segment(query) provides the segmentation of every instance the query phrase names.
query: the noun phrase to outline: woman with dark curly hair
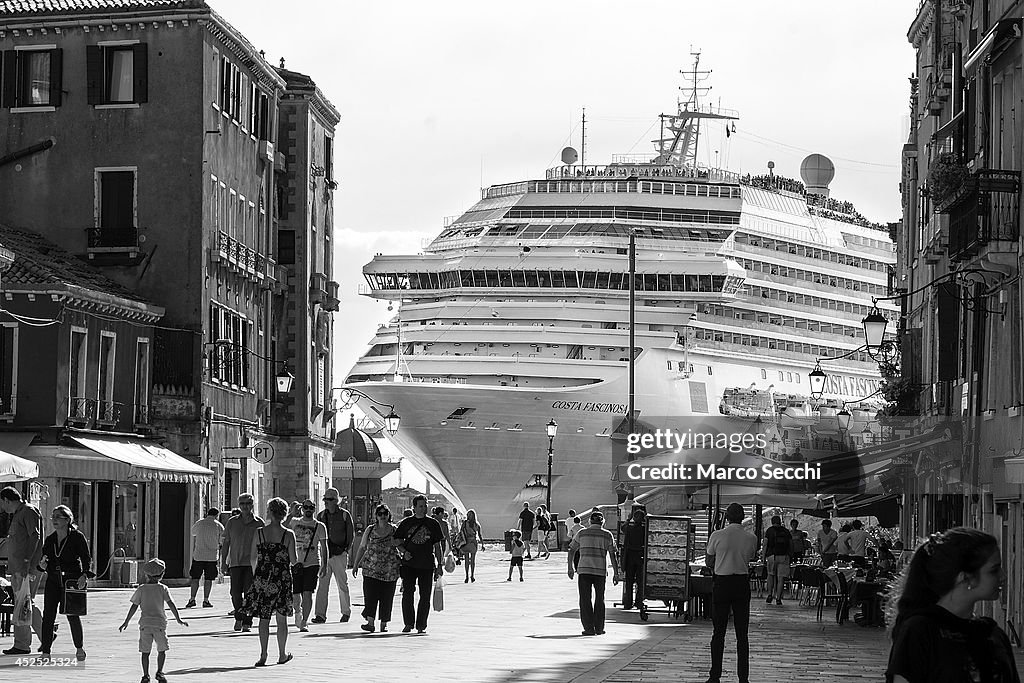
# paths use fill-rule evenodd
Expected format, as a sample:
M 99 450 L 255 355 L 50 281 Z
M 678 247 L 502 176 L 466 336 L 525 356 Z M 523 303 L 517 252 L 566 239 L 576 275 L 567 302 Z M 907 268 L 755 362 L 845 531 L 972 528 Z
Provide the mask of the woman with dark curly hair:
M 890 593 L 887 609 L 893 627 L 891 648 L 886 680 L 891 683 L 1020 683 L 1010 643 L 1005 633 L 989 618 L 973 618 L 974 604 L 980 601 L 997 599 L 1004 579 L 996 537 L 979 530 L 959 527 L 933 536 L 916 551 L 910 563 Z

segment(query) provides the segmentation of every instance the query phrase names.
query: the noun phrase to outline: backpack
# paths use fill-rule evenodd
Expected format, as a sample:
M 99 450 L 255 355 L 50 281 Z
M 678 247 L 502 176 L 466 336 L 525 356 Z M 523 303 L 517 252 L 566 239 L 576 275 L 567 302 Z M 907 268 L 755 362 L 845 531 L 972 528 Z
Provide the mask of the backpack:
M 769 546 L 772 555 L 781 556 L 789 556 L 791 547 L 791 535 L 789 531 L 782 527 L 773 527 L 770 531 L 774 532 L 771 539 Z
M 550 530 L 550 525 L 548 517 L 546 515 L 538 516 L 537 523 L 537 527 L 539 531 L 546 532 Z

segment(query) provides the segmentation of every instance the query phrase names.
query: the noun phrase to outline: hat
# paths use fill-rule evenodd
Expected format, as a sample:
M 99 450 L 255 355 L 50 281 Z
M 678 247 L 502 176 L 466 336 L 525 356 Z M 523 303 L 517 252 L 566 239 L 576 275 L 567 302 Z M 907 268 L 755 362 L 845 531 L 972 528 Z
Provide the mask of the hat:
M 161 575 L 165 572 L 166 568 L 165 562 L 157 558 L 153 558 L 144 564 L 142 568 L 144 573 L 148 576 L 157 576 Z
M 316 508 L 315 504 L 311 499 L 307 498 L 302 501 L 300 505 L 303 507 L 311 507 Z
M 340 499 L 340 493 L 338 489 L 332 487 L 327 489 L 324 494 L 323 499 L 325 500 L 329 498 Z

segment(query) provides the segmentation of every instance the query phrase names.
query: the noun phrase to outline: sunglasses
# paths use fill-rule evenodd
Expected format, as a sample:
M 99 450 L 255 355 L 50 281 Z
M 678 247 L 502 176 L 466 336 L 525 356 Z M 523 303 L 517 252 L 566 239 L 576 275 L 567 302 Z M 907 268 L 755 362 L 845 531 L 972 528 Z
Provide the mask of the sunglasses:
M 315 507 L 313 506 L 302 506 L 302 509 L 305 510 L 315 510 Z
M 336 501 L 339 499 L 333 497 L 329 498 L 325 497 L 323 500 L 329 502 Z

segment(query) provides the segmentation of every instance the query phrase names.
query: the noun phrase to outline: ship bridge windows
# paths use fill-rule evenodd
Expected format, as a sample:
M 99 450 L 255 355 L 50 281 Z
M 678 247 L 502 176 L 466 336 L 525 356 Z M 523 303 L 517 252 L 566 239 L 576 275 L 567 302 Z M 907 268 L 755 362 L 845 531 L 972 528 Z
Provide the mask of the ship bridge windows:
M 846 354 L 849 350 L 825 345 L 801 342 L 795 342 L 763 337 L 756 335 L 701 329 L 696 329 L 694 336 L 695 340 L 710 342 L 732 344 L 755 348 L 765 348 L 776 349 L 818 357 L 835 356 Z M 848 356 L 852 360 L 864 363 L 873 363 L 872 359 L 864 352 L 858 352 Z M 764 373 L 761 378 L 767 378 Z
M 706 209 L 655 209 L 648 207 L 611 206 L 605 207 L 574 207 L 518 207 L 510 209 L 505 217 L 511 219 L 575 220 L 596 219 L 616 219 L 628 221 L 649 221 L 687 223 L 700 223 L 726 225 L 739 225 L 741 214 L 737 211 L 725 211 Z M 535 227 L 540 228 L 548 226 L 535 226 L 531 224 L 520 237 L 526 238 L 528 233 Z
M 470 288 L 485 288 L 492 289 L 512 287 L 627 290 L 629 286 L 628 274 L 620 272 L 533 269 L 521 270 L 465 270 L 422 273 L 382 273 L 366 274 L 366 280 L 372 288 L 380 290 L 416 290 Z M 648 273 L 634 275 L 635 290 L 645 292 L 723 292 L 742 281 L 730 276 L 703 274 L 687 274 Z
M 746 244 L 769 250 L 786 252 L 806 258 L 840 264 L 852 267 L 887 273 L 890 266 L 883 262 L 830 250 L 768 238 L 757 238 L 744 233 L 737 233 L 734 240 L 738 244 Z

